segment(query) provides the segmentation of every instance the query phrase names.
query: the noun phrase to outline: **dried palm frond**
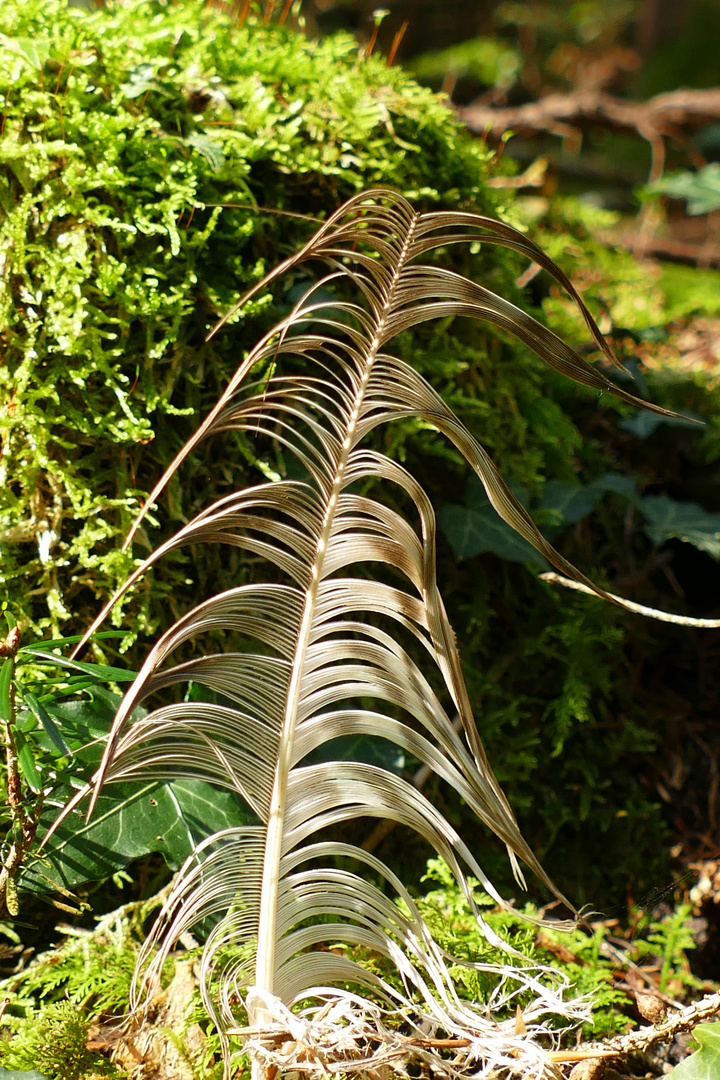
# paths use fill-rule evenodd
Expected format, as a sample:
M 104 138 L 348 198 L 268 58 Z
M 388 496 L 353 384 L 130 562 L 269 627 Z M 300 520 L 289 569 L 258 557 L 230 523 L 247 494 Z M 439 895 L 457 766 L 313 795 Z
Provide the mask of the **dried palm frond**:
M 418 789 L 382 766 L 349 760 L 319 761 L 312 754 L 345 735 L 387 739 L 446 781 L 505 844 L 518 877 L 520 860 L 559 896 L 526 842 L 488 763 L 475 725 L 455 642 L 436 582 L 434 509 L 406 468 L 366 444 L 370 432 L 395 419 L 417 416 L 446 436 L 477 472 L 497 513 L 564 574 L 610 600 L 546 542 L 474 437 L 419 373 L 386 350 L 392 337 L 430 318 L 461 315 L 487 320 L 521 339 L 554 368 L 587 386 L 663 413 L 620 389 L 538 321 L 472 280 L 420 260 L 425 253 L 452 244 L 478 241 L 514 248 L 544 267 L 574 298 L 599 349 L 617 363 L 567 277 L 536 245 L 507 225 L 468 212 L 418 213 L 399 195 L 380 189 L 353 198 L 328 219 L 306 246 L 259 283 L 246 300 L 304 260 L 322 260 L 329 271 L 242 362 L 219 402 L 158 483 L 151 502 L 200 441 L 228 430 L 279 443 L 304 478 L 270 481 L 223 497 L 164 543 L 126 583 L 124 590 L 170 549 L 193 543 L 231 544 L 270 564 L 268 576 L 205 599 L 157 641 L 117 713 L 93 787 L 91 806 L 101 785 L 136 777 L 192 775 L 238 792 L 257 815 L 258 825 L 228 829 L 205 840 L 183 867 L 147 945 L 142 985 L 151 985 L 175 940 L 200 920 L 214 920 L 204 948 L 201 976 L 206 1007 L 223 1034 L 238 1029 L 238 1009 L 246 1003 L 258 1071 L 289 1061 L 297 1071 L 350 1072 L 435 1054 L 438 1069 L 443 1038 L 464 1048 L 444 1072 L 483 1074 L 500 1067 L 540 1077 L 550 1062 L 536 1039 L 550 1015 L 583 1016 L 585 1003 L 563 1001 L 562 984 L 511 966 L 488 1007 L 474 1009 L 457 997 L 446 956 L 433 940 L 408 892 L 390 868 L 361 848 L 328 838 L 328 828 L 357 817 L 389 818 L 416 830 L 449 865 L 474 909 L 467 871 L 502 905 L 471 848 Z M 158 691 L 192 681 L 216 700 L 158 704 L 145 714 L 136 709 Z M 176 662 L 172 658 L 185 643 L 210 632 L 242 645 Z M 392 960 L 400 976 L 394 984 L 353 960 L 346 946 L 359 946 Z M 520 987 L 534 991 L 520 1029 L 492 1015 L 513 1001 Z M 375 496 L 383 485 L 395 485 L 415 511 L 413 522 Z M 334 283 L 353 286 L 356 298 L 316 299 Z M 386 1018 L 391 1008 L 405 1019 L 402 1035 Z M 375 581 L 366 574 L 367 563 L 388 567 Z M 485 926 L 489 941 L 504 947 Z

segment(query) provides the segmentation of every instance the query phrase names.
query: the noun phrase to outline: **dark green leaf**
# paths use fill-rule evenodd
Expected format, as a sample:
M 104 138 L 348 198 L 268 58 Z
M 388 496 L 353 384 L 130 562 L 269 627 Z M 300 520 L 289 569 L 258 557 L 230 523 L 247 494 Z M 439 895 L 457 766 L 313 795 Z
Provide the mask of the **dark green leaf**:
M 371 736 L 361 735 L 350 735 L 330 740 L 317 749 L 310 758 L 314 761 L 331 761 L 336 760 L 362 762 L 386 769 L 398 775 L 402 775 L 406 764 L 406 756 L 403 750 L 395 744 L 387 740 Z
M 644 497 L 641 502 L 641 507 L 649 522 L 644 529 L 654 544 L 659 545 L 672 538 L 677 538 L 693 545 L 716 559 L 720 559 L 720 513 L 710 513 L 694 502 L 679 502 L 666 495 Z
M 697 428 L 697 424 L 692 421 L 703 419 L 693 414 L 687 413 L 687 419 L 683 417 L 666 417 L 642 410 L 637 410 L 633 416 L 620 421 L 619 427 L 641 439 L 645 439 L 652 435 L 661 425 L 665 424 L 669 426 Z
M 63 823 L 39 858 L 30 861 L 22 872 L 21 887 L 36 892 L 50 892 L 55 885 L 69 890 L 86 881 L 110 876 L 135 859 L 152 852 L 161 852 L 171 869 L 177 869 L 201 840 L 215 831 L 254 820 L 243 801 L 235 794 L 198 780 L 179 779 L 171 783 L 159 781 L 109 784 L 100 795 L 91 822 L 85 822 L 84 807 Z M 63 772 L 40 822 L 40 835 L 50 827 L 58 813 L 57 804 L 67 802 L 72 796 L 78 781 L 88 780 L 97 766 L 121 696 L 96 685 L 89 700 L 67 702 L 54 706 L 53 713 L 61 721 L 65 738 L 76 749 L 73 765 Z M 140 708 L 133 716 L 145 715 Z
M 605 492 L 609 492 L 617 494 L 623 497 L 636 506 L 639 506 L 641 501 L 635 482 L 631 477 L 615 473 L 608 472 L 593 483 L 598 486 Z
M 55 703 L 52 708 L 53 715 L 62 723 L 64 737 L 73 747 L 80 746 L 105 737 L 109 731 L 114 714 L 121 699 L 119 695 L 95 685 L 88 690 L 89 698 Z M 86 749 L 81 757 L 90 774 L 99 760 L 100 750 L 93 756 L 88 756 L 90 752 Z
M 493 509 L 480 483 L 473 479 L 468 485 L 465 506 L 449 505 L 440 510 L 438 517 L 440 528 L 449 541 L 458 560 L 466 559 L 485 552 L 491 552 L 508 560 L 529 563 L 547 569 L 549 565 L 541 554 L 500 519 Z M 538 509 L 553 511 L 557 517 L 555 525 L 547 529 L 547 533 L 557 532 L 559 527 L 574 524 L 594 510 L 605 493 L 613 492 L 638 505 L 639 498 L 635 483 L 631 478 L 612 473 L 607 473 L 588 485 L 567 484 L 556 481 L 548 482 L 538 505 Z M 516 492 L 521 502 L 525 501 L 521 492 Z
M 596 506 L 603 494 L 602 488 L 597 483 L 583 486 L 566 484 L 558 481 L 549 481 L 546 485 L 539 505 L 540 509 L 549 509 L 557 512 L 564 524 L 572 524 L 580 520 L 592 511 Z
M 216 831 L 255 820 L 238 796 L 199 780 L 184 779 L 170 783 L 112 784 L 103 789 L 90 822 L 85 822 L 84 809 L 78 810 L 63 823 L 39 858 L 29 861 L 22 871 L 21 887 L 36 892 L 49 892 L 57 885 L 70 889 L 86 881 L 109 877 L 135 859 L 152 852 L 160 852 L 172 870 L 178 869 L 200 841 Z M 57 811 L 52 809 L 43 816 L 40 830 L 49 828 Z
M 503 521 L 488 502 L 487 508 L 476 509 L 465 506 L 449 505 L 439 510 L 438 519 L 440 527 L 450 543 L 456 558 L 462 560 L 487 552 L 491 552 L 507 560 L 533 564 L 547 571 L 549 564 L 542 555 Z

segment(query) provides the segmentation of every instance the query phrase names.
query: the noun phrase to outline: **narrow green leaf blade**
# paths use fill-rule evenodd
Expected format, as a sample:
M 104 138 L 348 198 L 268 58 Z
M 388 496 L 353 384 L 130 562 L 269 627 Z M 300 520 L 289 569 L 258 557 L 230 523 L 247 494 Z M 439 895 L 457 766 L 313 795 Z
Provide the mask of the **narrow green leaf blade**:
M 6 657 L 0 669 L 0 720 L 10 722 L 12 715 L 11 707 L 10 690 L 13 676 L 14 664 L 12 657 Z
M 22 733 L 18 729 L 15 732 L 15 741 L 17 752 L 19 767 L 26 781 L 34 793 L 39 793 L 42 789 L 42 779 L 36 765 L 32 750 Z
M 25 691 L 23 696 L 33 714 L 42 725 L 45 731 L 62 755 L 71 758 L 73 755 L 71 750 L 67 745 L 54 721 L 42 704 L 38 701 L 32 693 Z
M 83 640 L 83 635 L 78 635 L 44 640 L 21 647 L 18 651 L 18 656 L 22 653 L 33 649 L 42 648 L 46 650 L 53 648 L 57 648 L 75 644 Z M 104 631 L 93 634 L 90 640 L 113 639 L 120 639 L 126 636 L 126 631 Z
M 33 656 L 64 668 L 92 676 L 98 681 L 130 682 L 134 680 L 136 672 L 104 665 L 69 660 L 46 651 L 45 647 L 37 646 L 27 646 L 23 651 Z

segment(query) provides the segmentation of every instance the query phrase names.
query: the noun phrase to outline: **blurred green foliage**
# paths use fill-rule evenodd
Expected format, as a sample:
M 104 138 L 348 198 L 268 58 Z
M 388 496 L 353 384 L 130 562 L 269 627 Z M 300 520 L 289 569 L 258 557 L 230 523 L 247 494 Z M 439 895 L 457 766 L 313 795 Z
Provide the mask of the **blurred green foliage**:
M 442 50 L 423 54 L 409 63 L 409 68 L 420 79 L 433 80 L 439 78 L 470 76 L 487 85 L 503 88 L 513 85 L 517 78 L 521 67 L 521 58 L 516 50 L 497 39 L 477 37 Z
M 650 193 L 660 193 L 675 199 L 683 199 L 687 207 L 687 213 L 694 216 L 711 213 L 720 209 L 720 164 L 715 161 L 694 172 L 685 171 L 664 177 L 647 188 Z

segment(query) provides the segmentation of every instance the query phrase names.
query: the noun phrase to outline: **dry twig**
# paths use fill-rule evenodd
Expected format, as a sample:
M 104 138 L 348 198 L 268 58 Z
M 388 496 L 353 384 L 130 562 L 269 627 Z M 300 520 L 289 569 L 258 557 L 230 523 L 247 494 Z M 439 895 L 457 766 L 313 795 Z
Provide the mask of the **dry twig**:
M 615 1037 L 596 1044 L 583 1044 L 582 1049 L 611 1052 L 619 1056 L 626 1056 L 645 1051 L 658 1042 L 670 1042 L 676 1035 L 694 1030 L 699 1024 L 716 1018 L 720 1012 L 720 993 L 715 993 L 704 997 L 699 1001 L 684 1007 L 673 1014 L 663 1023 L 657 1025 L 643 1027 L 624 1035 Z
M 665 155 L 664 138 L 669 137 L 684 143 L 688 131 L 720 119 L 720 89 L 698 90 L 683 89 L 659 95 L 645 102 L 626 101 L 598 90 L 579 91 L 568 94 L 551 94 L 539 100 L 516 107 L 499 108 L 489 105 L 471 104 L 458 113 L 472 132 L 498 139 L 510 129 L 517 135 L 548 133 L 561 137 L 571 152 L 579 150 L 583 131 L 591 127 L 603 126 L 636 132 L 650 143 L 652 154 L 651 181 L 658 179 L 663 171 Z
M 608 595 L 615 599 L 622 600 L 623 605 L 626 609 L 656 620 L 674 624 L 699 628 L 720 628 L 720 619 L 703 619 L 673 614 L 632 602 L 609 593 Z M 594 596 L 593 590 L 583 584 L 567 578 L 554 572 L 547 572 L 540 575 L 542 579 L 550 583 L 560 584 L 567 588 L 585 593 Z

